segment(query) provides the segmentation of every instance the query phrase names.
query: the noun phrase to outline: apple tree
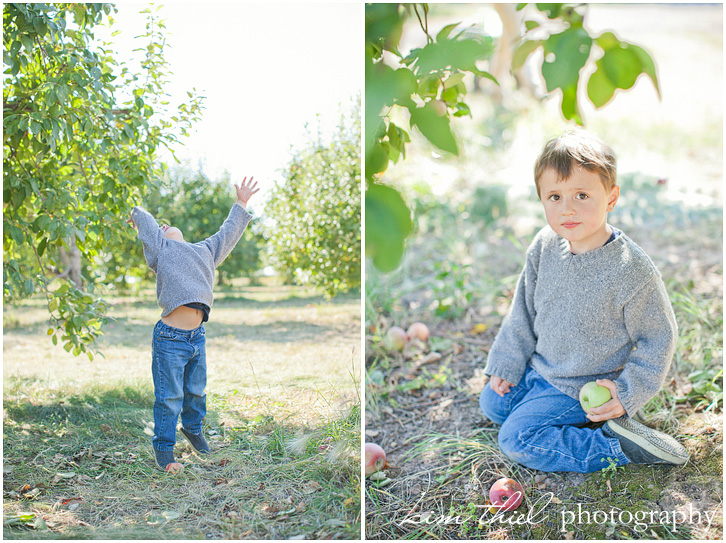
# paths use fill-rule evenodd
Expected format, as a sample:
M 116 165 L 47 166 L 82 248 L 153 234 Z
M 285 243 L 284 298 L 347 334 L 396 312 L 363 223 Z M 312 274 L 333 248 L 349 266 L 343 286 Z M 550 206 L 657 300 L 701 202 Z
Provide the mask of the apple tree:
M 466 74 L 497 81 L 490 73 L 480 69 L 479 64 L 489 60 L 496 46 L 492 38 L 468 29 L 458 29 L 458 23 L 446 25 L 434 37 L 428 29 L 428 4 L 370 3 L 365 7 L 365 61 L 366 125 L 365 144 L 366 210 L 366 254 L 381 272 L 397 268 L 403 254 L 405 241 L 413 228 L 410 210 L 400 190 L 386 183 L 384 176 L 389 165 L 405 158 L 410 129 L 416 129 L 442 154 L 457 156 L 459 151 L 456 138 L 451 128 L 451 118 L 471 116 L 465 97 L 467 90 L 464 80 Z M 548 92 L 559 92 L 561 96 L 561 112 L 565 119 L 584 125 L 579 105 L 584 98 L 578 87 L 583 68 L 590 59 L 595 61 L 596 71 L 589 77 L 586 88 L 587 97 L 597 109 L 611 101 L 617 90 L 631 88 L 641 74 L 646 75 L 659 91 L 655 65 L 649 54 L 639 46 L 620 40 L 612 31 L 594 35 L 583 26 L 588 10 L 587 4 L 545 4 L 537 3 L 522 18 L 521 40 L 512 56 L 511 71 L 517 71 L 539 49 L 544 53 L 540 71 Z M 404 55 L 399 49 L 404 22 L 415 15 L 419 25 L 421 45 Z M 408 112 L 408 126 L 399 126 L 390 119 L 393 108 Z M 517 4 L 517 10 L 522 10 L 528 4 Z
M 116 58 L 110 44 L 99 43 L 94 34 L 99 25 L 112 22 L 116 9 L 110 4 L 76 4 L 4 3 L 3 182 L 3 295 L 5 303 L 14 303 L 37 292 L 45 297 L 52 324 L 47 333 L 55 344 L 60 340 L 66 350 L 78 355 L 85 351 L 92 360 L 95 342 L 106 319 L 106 303 L 98 296 L 95 282 L 81 275 L 81 261 L 91 262 L 103 253 L 119 250 L 134 232 L 124 224 L 131 208 L 149 186 L 158 180 L 163 169 L 157 158 L 160 148 L 172 146 L 199 117 L 202 99 L 190 92 L 188 101 L 171 110 L 165 96 L 170 71 L 164 59 L 164 23 L 148 9 L 146 32 L 142 37 L 144 55 L 139 67 L 131 68 L 127 61 Z
M 359 105 L 341 120 L 336 132 L 329 143 L 318 140 L 309 142 L 304 148 L 297 150 L 283 172 L 282 179 L 272 190 L 265 211 L 270 223 L 266 233 L 271 262 L 276 269 L 288 278 L 320 288 L 328 296 L 360 287 L 361 281 L 361 231 L 360 110 Z

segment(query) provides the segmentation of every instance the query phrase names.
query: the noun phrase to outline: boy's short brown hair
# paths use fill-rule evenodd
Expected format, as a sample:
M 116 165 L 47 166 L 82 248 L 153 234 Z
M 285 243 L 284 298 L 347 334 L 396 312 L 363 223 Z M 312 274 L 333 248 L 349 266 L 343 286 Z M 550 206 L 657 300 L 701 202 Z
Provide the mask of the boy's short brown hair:
M 615 153 L 612 149 L 596 137 L 583 130 L 573 130 L 549 141 L 546 145 L 536 161 L 534 176 L 538 196 L 540 196 L 539 182 L 543 173 L 546 169 L 551 168 L 557 172 L 559 180 L 565 180 L 570 177 L 573 164 L 581 166 L 588 170 L 599 174 L 606 189 L 609 190 L 616 185 L 617 178 Z

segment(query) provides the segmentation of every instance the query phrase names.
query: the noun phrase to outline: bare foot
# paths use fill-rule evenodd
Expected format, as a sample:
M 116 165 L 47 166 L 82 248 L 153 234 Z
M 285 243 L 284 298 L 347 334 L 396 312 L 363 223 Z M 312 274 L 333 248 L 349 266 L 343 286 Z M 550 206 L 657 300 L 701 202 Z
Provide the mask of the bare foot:
M 183 465 L 179 463 L 173 462 L 174 463 L 169 463 L 165 468 L 165 472 L 167 472 L 173 474 L 181 473 L 183 471 L 184 467 Z

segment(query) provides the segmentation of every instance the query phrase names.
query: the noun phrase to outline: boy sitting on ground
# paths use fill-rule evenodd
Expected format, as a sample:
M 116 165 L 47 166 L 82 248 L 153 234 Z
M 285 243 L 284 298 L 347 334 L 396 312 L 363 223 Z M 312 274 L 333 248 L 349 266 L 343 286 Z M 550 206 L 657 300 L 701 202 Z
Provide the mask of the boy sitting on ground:
M 480 405 L 487 418 L 500 425 L 498 440 L 502 451 L 507 457 L 529 468 L 545 471 L 593 472 L 608 466 L 607 458 L 619 465 L 631 463 L 662 463 L 678 465 L 687 462 L 687 451 L 675 439 L 632 420 L 640 408 L 662 388 L 676 347 L 677 333 L 676 321 L 661 275 L 643 250 L 620 231 L 607 223 L 607 217 L 618 201 L 620 189 L 616 182 L 616 159 L 612 150 L 598 139 L 578 129 L 548 142 L 535 164 L 535 184 L 549 224 L 538 233 L 528 249 L 525 264 L 518 281 L 512 305 L 491 348 L 485 371 L 491 378 L 481 394 Z M 585 413 L 578 400 L 580 388 L 591 380 L 609 389 L 612 400 Z M 587 423 L 606 423 L 595 428 Z

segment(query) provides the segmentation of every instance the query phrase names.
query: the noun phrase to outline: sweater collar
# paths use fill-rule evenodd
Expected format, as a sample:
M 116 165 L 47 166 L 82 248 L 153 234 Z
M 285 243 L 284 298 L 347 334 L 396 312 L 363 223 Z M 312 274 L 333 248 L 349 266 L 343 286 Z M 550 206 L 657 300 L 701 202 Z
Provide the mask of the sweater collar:
M 613 254 L 620 251 L 626 237 L 624 233 L 609 225 L 613 232 L 620 232 L 614 239 L 599 247 L 580 254 L 571 254 L 569 242 L 564 238 L 560 237 L 559 241 L 560 247 L 561 260 L 570 260 L 575 263 L 582 263 L 595 261 L 602 258 L 608 258 Z

